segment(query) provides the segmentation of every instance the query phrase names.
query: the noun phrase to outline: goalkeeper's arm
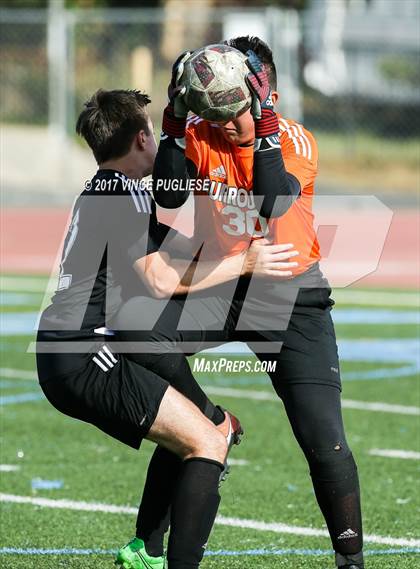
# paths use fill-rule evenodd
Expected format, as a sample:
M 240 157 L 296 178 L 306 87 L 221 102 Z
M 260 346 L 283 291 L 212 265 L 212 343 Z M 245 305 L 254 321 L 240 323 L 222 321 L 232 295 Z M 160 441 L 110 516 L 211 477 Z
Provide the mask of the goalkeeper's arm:
M 253 190 L 254 196 L 259 196 L 260 200 L 256 199 L 256 206 L 259 211 L 260 215 L 266 218 L 274 218 L 279 217 L 285 214 L 299 195 L 301 191 L 300 183 L 294 175 L 286 171 L 280 147 L 271 148 L 269 145 L 266 149 L 264 138 L 262 141 L 262 148 L 254 151 L 253 184 Z
M 170 83 L 168 87 L 168 94 L 169 102 L 163 113 L 162 130 L 161 139 L 154 165 L 153 174 L 153 193 L 156 203 L 165 208 L 176 208 L 182 206 L 187 200 L 189 192 L 185 190 L 187 186 L 188 174 L 185 156 L 185 134 L 188 109 L 184 100 L 185 87 L 179 84 L 179 80 L 182 75 L 185 62 L 191 54 L 187 51 L 179 56 L 172 67 L 172 74 Z M 184 191 L 175 189 L 172 185 L 173 180 L 179 181 L 178 188 L 184 188 Z
M 190 160 L 186 160 L 184 148 L 182 146 L 185 134 L 185 125 L 184 127 L 184 135 L 181 139 L 168 135 L 163 130 L 163 135 L 158 150 L 153 169 L 153 193 L 156 203 L 165 208 L 176 208 L 182 206 L 188 198 L 189 194 L 187 183 L 187 179 L 195 177 L 196 171 L 195 166 Z M 171 187 L 171 180 L 178 180 L 183 183 L 178 186 L 185 189 L 177 190 Z
M 299 195 L 301 190 L 299 181 L 291 174 L 286 172 L 280 145 L 279 124 L 277 117 L 274 111 L 270 85 L 265 68 L 255 53 L 249 49 L 247 64 L 250 70 L 247 79 L 253 98 L 251 110 L 254 118 L 255 132 L 253 177 L 253 194 L 261 198 L 257 206 L 261 215 L 267 218 L 279 217 L 286 213 L 294 201 Z

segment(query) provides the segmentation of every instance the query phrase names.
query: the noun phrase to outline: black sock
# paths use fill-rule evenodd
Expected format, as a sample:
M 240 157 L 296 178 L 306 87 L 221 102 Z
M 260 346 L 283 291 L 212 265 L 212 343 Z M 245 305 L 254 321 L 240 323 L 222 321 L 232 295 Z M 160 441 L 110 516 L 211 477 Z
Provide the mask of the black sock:
M 146 550 L 149 555 L 157 557 L 163 555 L 164 551 L 163 545 L 164 535 L 168 529 L 170 517 L 170 505 L 172 501 L 173 495 L 183 463 L 179 457 L 165 449 L 157 446 L 149 464 L 146 481 L 136 523 L 136 536 L 145 542 Z
M 171 512 L 171 529 L 168 546 L 168 569 L 197 569 L 202 559 L 217 512 L 220 501 L 220 496 L 218 490 L 220 474 L 223 469 L 223 465 L 215 461 L 203 458 L 193 458 L 184 462 L 172 503 Z
M 217 406 L 214 406 L 212 416 L 209 417 L 210 419 L 216 426 L 222 424 L 225 419 L 225 414 L 224 412 L 219 405 L 215 405 Z
M 332 458 L 330 450 L 325 452 L 328 457 L 324 457 L 311 467 L 311 473 L 316 497 L 327 524 L 334 549 L 338 553 L 344 556 L 357 554 L 363 549 L 363 536 L 359 484 L 357 470 L 352 454 L 348 451 L 346 456 L 340 457 L 340 453 L 345 451 L 341 448 Z
M 163 543 L 165 534 L 169 528 L 170 518 L 170 506 L 178 479 L 183 463 L 180 458 L 163 448 L 157 446 L 149 464 L 146 481 L 138 514 L 136 528 L 136 536 L 144 541 L 147 553 L 154 557 L 162 556 L 164 551 Z M 191 397 L 197 397 L 195 403 L 202 407 L 202 412 L 206 414 L 215 425 L 221 424 L 225 418 L 224 412 L 217 406 L 202 398 L 200 392 L 192 388 L 193 392 L 187 393 Z M 184 365 L 181 361 L 178 370 L 184 369 Z

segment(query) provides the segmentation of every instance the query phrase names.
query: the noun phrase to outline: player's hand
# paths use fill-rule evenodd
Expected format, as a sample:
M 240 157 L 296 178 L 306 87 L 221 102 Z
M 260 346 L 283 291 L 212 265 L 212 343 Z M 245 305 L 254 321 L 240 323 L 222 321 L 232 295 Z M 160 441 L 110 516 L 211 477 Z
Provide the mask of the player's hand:
M 280 148 L 279 133 L 279 125 L 277 116 L 274 111 L 271 90 L 266 70 L 264 66 L 258 57 L 251 49 L 246 52 L 247 58 L 246 63 L 250 71 L 246 76 L 246 80 L 251 92 L 252 96 L 251 112 L 254 118 L 255 126 L 255 150 L 259 151 L 263 139 L 267 139 L 269 146 Z
M 179 84 L 179 82 L 184 70 L 184 63 L 191 55 L 191 51 L 185 51 L 177 58 L 172 67 L 171 81 L 168 87 L 168 92 L 169 104 L 172 105 L 175 117 L 180 118 L 186 118 L 189 110 L 185 102 L 184 96 L 186 91 L 186 87 Z
M 271 244 L 267 239 L 259 239 L 252 242 L 245 256 L 245 262 L 243 266 L 242 274 L 247 275 L 252 275 L 260 277 L 290 278 L 293 274 L 292 269 L 298 266 L 298 262 L 291 260 L 300 253 L 295 250 L 293 244 Z
M 263 109 L 267 109 L 273 112 L 273 104 L 271 94 L 271 90 L 266 70 L 265 70 L 264 66 L 254 51 L 248 50 L 246 53 L 247 57 L 246 64 L 250 71 L 245 78 L 251 92 L 253 101 L 252 100 L 251 112 L 254 118 L 258 120 L 262 118 L 262 113 Z

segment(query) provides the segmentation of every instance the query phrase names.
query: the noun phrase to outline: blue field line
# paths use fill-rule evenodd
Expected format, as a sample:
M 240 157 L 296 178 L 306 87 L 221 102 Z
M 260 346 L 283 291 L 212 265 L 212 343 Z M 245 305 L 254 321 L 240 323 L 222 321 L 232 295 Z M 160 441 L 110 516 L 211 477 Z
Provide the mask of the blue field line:
M 27 389 L 32 386 L 33 388 L 34 382 L 33 380 L 25 379 L 19 379 L 19 381 L 14 380 L 10 379 L 0 379 L 0 388 L 3 389 L 14 388 L 19 387 Z
M 418 338 L 385 338 L 381 339 L 338 339 L 338 345 L 340 360 L 348 362 L 370 362 L 376 364 L 385 364 L 414 365 L 420 368 L 420 355 L 418 347 Z M 200 356 L 207 354 L 222 355 L 245 356 L 253 356 L 253 353 L 244 342 L 232 342 L 215 347 L 200 352 Z
M 12 306 L 33 305 L 38 304 L 42 301 L 43 293 L 25 293 L 9 292 L 3 291 L 0 295 L 0 306 Z
M 308 556 L 328 556 L 333 554 L 333 550 L 307 549 L 251 549 L 249 550 L 223 550 L 209 551 L 205 552 L 205 556 L 221 556 L 221 557 L 274 555 L 277 556 L 287 555 Z M 0 550 L 0 555 L 99 555 L 115 555 L 118 550 L 108 549 L 84 549 L 72 548 L 50 549 L 1 547 Z M 380 555 L 394 555 L 420 553 L 420 548 L 412 547 L 400 548 L 367 550 L 363 553 L 367 556 Z
M 410 324 L 419 325 L 420 323 L 420 315 L 418 311 L 412 310 L 397 311 L 380 309 L 345 309 L 335 308 L 332 312 L 332 317 L 335 324 L 339 324 L 356 325 L 354 324 L 369 325 L 385 324 L 402 325 Z
M 416 325 L 420 324 L 420 316 L 418 311 L 409 310 L 401 311 L 397 311 L 378 309 L 342 309 L 336 308 L 332 313 L 334 324 L 361 325 L 377 325 L 381 324 L 404 325 Z M 26 312 L 10 312 L 2 314 L 2 335 L 32 334 L 35 328 L 39 317 L 39 312 L 31 311 Z M 33 295 L 17 293 L 3 293 L 0 297 L 0 304 L 3 306 L 11 306 L 38 303 L 40 299 L 39 295 L 33 296 Z
M 33 312 L 6 312 L 1 314 L 1 327 L 0 334 L 3 336 L 17 336 L 34 334 L 37 327 L 37 323 L 39 319 L 40 313 L 32 311 Z
M 12 404 L 23 403 L 37 401 L 44 399 L 44 396 L 42 392 L 28 392 L 30 393 L 25 393 L 13 395 L 3 396 L 0 397 L 0 406 Z

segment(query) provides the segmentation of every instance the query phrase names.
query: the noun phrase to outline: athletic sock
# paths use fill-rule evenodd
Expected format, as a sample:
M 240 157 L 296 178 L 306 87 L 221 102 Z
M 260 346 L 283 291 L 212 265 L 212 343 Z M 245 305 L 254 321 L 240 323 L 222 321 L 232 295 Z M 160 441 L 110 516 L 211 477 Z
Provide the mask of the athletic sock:
M 168 569 L 197 569 L 203 557 L 209 536 L 214 523 L 220 501 L 220 496 L 218 490 L 220 474 L 224 467 L 220 462 L 203 458 L 193 458 L 185 461 L 180 475 L 173 499 L 171 511 L 171 530 L 168 545 Z
M 327 524 L 333 545 L 335 551 L 343 556 L 359 554 L 363 547 L 363 535 L 359 485 L 357 469 L 352 455 L 349 451 L 347 456 L 339 459 L 322 461 L 311 469 L 311 473 L 316 497 Z
M 222 410 L 220 406 L 216 405 L 214 408 L 213 412 L 211 417 L 209 417 L 212 422 L 217 426 L 224 422 L 225 418 L 225 414 L 223 410 Z
M 178 479 L 183 463 L 179 457 L 158 445 L 155 450 L 149 464 L 142 498 L 138 513 L 136 527 L 136 536 L 144 541 L 147 553 L 152 556 L 158 557 L 163 555 L 164 551 L 163 543 L 165 534 L 169 527 L 170 515 L 170 506 Z

